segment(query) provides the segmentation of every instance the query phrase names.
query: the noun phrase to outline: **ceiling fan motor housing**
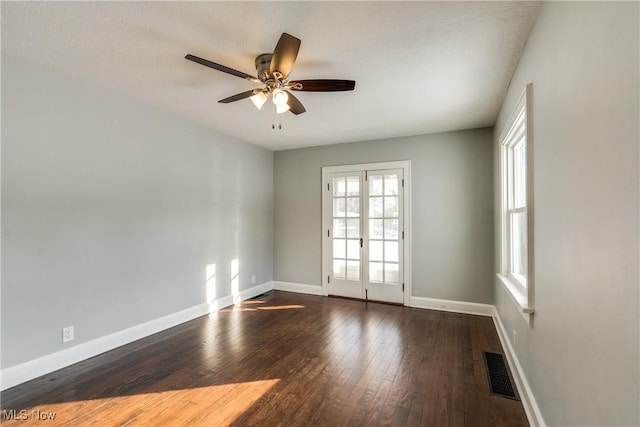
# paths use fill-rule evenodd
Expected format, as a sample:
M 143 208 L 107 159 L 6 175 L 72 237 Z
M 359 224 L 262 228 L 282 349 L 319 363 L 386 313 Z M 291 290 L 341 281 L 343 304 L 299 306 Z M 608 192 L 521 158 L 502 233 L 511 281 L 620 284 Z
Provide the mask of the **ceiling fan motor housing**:
M 271 78 L 270 73 L 270 69 L 271 61 L 273 54 L 269 53 L 265 53 L 267 54 L 262 54 L 255 58 L 255 66 L 257 71 L 257 75 L 260 80 L 264 82 Z

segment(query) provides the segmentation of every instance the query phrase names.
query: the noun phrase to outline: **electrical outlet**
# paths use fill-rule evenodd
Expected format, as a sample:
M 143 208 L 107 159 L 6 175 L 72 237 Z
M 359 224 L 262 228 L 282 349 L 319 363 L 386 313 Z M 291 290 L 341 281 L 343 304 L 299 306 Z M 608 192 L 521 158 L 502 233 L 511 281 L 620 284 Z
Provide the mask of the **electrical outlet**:
M 73 340 L 74 338 L 74 326 L 69 326 L 62 329 L 62 342 L 65 343 Z
M 253 275 L 251 277 L 251 284 L 255 284 L 256 282 L 256 277 L 257 276 Z
M 518 336 L 516 331 L 514 329 L 512 332 L 512 342 L 514 350 L 515 351 L 517 351 L 518 340 Z

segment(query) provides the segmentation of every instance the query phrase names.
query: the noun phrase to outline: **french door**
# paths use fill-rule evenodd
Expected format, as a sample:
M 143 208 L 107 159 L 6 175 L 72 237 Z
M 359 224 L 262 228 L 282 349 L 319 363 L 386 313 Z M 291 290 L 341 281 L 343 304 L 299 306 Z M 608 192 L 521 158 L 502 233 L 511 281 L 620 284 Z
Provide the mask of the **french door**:
M 323 288 L 324 294 L 397 303 L 405 303 L 405 227 L 406 223 L 405 176 L 407 167 L 403 167 L 405 162 L 386 164 L 353 166 L 351 170 L 347 167 L 323 168 L 323 240 L 324 244 L 323 259 Z

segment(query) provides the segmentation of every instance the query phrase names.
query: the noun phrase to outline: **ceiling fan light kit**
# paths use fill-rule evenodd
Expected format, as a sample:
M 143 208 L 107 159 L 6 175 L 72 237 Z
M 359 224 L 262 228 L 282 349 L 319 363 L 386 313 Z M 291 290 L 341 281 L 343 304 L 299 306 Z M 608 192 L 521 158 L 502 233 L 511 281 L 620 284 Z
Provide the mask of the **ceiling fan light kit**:
M 288 96 L 286 92 L 279 88 L 275 88 L 272 93 L 273 99 L 273 103 L 277 106 L 281 106 L 288 103 Z
M 269 98 L 268 97 L 265 93 L 261 91 L 257 94 L 250 97 L 250 99 L 254 104 L 259 111 L 267 100 Z
M 273 53 L 260 54 L 255 60 L 255 65 L 257 73 L 256 77 L 211 61 L 189 54 L 184 58 L 214 69 L 264 86 L 222 99 L 219 103 L 231 103 L 248 97 L 259 111 L 271 95 L 277 115 L 289 111 L 296 115 L 303 113 L 307 110 L 302 104 L 290 91 L 324 92 L 345 91 L 352 91 L 355 87 L 355 81 L 349 80 L 316 79 L 310 80 L 289 81 L 288 77 L 296 60 L 301 43 L 300 39 L 283 32 Z

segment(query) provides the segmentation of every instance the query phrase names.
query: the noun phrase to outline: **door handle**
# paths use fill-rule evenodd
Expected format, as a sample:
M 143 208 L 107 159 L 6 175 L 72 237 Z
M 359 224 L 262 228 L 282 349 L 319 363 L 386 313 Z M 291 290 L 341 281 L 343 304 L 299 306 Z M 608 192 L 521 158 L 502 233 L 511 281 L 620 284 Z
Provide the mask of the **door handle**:
M 363 239 L 361 236 L 360 241 L 360 246 L 362 249 L 363 245 Z

